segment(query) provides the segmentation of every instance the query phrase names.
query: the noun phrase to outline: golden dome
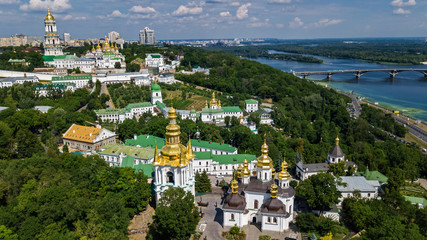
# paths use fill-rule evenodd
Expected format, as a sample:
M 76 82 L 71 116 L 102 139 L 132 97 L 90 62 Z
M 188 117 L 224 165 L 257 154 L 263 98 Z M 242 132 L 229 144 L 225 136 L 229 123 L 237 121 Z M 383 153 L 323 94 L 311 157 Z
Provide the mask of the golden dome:
M 243 169 L 241 165 L 239 165 L 237 169 L 237 176 L 240 180 L 242 177 L 242 169 Z
M 218 107 L 221 107 L 221 103 L 219 99 L 218 102 Z
M 285 159 L 285 157 L 282 163 L 282 169 L 280 173 L 279 174 L 278 178 L 281 180 L 288 180 L 290 179 L 290 175 L 287 171 L 287 163 Z
M 54 17 L 52 16 L 49 7 L 48 10 L 47 14 L 45 18 L 45 21 L 55 21 Z
M 245 154 L 245 157 L 243 165 L 243 177 L 250 177 L 250 172 L 248 166 L 248 162 Z
M 101 46 L 99 44 L 99 40 L 96 48 L 98 51 L 98 49 L 101 50 Z
M 193 159 L 195 155 L 194 154 L 192 148 L 191 139 L 189 136 L 189 139 L 187 149 L 187 158 L 189 159 Z
M 208 101 L 206 99 L 205 108 L 208 108 Z
M 271 198 L 277 198 L 278 188 L 278 186 L 277 185 L 273 183 L 271 186 L 271 191 L 270 189 L 271 194 Z
M 338 135 L 336 139 L 335 138 L 336 144 L 337 147 L 339 144 L 339 142 L 340 138 L 339 140 Z
M 118 48 L 116 43 L 115 46 L 115 50 L 118 51 Z
M 232 193 L 238 193 L 238 184 L 237 180 L 233 179 L 231 182 L 231 185 Z
M 210 102 L 211 107 L 213 105 L 217 105 L 217 100 L 215 98 L 215 92 L 212 93 L 212 98 Z
M 161 155 L 160 165 L 181 166 L 185 166 L 189 164 L 188 154 L 187 149 L 184 145 L 180 143 L 180 126 L 176 122 L 177 114 L 176 116 L 176 111 L 173 107 L 168 110 L 170 122 L 168 126 L 166 127 L 166 131 L 165 144 L 160 151 Z
M 261 148 L 262 154 L 257 159 L 257 167 L 265 169 L 271 169 L 272 167 L 272 160 L 268 155 L 268 146 L 266 143 L 266 139 L 264 135 L 264 143 L 262 146 L 262 150 Z
M 93 44 L 91 51 L 94 52 L 95 50 L 95 46 Z

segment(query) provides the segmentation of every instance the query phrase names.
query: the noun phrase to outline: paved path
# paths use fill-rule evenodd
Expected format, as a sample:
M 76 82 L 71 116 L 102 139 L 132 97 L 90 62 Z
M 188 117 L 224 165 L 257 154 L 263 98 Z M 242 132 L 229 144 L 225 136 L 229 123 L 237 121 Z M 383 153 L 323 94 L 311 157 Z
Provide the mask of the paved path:
M 101 88 L 100 95 L 104 94 L 103 93 L 108 95 L 110 97 L 108 102 L 109 104 L 107 108 L 115 109 L 115 107 L 110 95 L 106 84 L 104 82 L 101 86 Z

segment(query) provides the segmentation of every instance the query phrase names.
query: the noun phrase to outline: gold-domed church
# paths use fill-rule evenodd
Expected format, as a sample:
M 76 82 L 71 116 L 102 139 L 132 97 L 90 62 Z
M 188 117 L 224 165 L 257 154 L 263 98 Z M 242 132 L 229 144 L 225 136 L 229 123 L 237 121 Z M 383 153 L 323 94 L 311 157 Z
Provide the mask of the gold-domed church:
M 53 16 L 48 8 L 47 13 L 47 14 L 44 20 L 45 26 L 45 32 L 44 51 L 44 55 L 49 56 L 54 56 L 63 55 L 62 48 L 57 30 L 55 18 Z
M 256 176 L 250 176 L 250 172 L 248 168 L 248 161 L 245 159 L 242 167 L 238 167 L 237 178 L 232 181 L 231 188 L 231 193 L 226 197 L 225 202 L 222 208 L 223 212 L 223 227 L 234 226 L 242 227 L 251 223 L 256 223 L 261 224 L 261 231 L 265 230 L 281 232 L 285 231 L 289 229 L 289 224 L 293 219 L 293 212 L 295 191 L 289 184 L 290 180 L 290 176 L 287 170 L 287 164 L 285 160 L 282 163 L 282 168 L 278 175 L 278 179 L 275 178 L 276 174 L 273 167 L 273 161 L 268 155 L 268 146 L 265 140 L 261 148 L 262 154 L 257 159 Z
M 194 156 L 190 140 L 189 143 L 188 148 L 181 144 L 180 139 L 180 127 L 176 121 L 177 116 L 176 111 L 173 107 L 168 110 L 169 125 L 166 128 L 165 144 L 160 151 L 160 155 L 156 144 L 153 164 L 155 169 L 155 175 L 154 186 L 156 202 L 162 197 L 162 193 L 170 187 L 179 187 L 184 189 L 185 191 L 190 192 L 195 196 L 195 180 L 193 172 L 193 162 Z

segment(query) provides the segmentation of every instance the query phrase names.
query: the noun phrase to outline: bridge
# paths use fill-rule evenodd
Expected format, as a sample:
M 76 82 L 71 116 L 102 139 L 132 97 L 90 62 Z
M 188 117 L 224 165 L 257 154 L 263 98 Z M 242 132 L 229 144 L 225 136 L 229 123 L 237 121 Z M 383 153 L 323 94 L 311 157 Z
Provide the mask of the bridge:
M 427 78 L 427 68 L 413 69 L 415 68 L 391 68 L 389 69 L 370 69 L 348 70 L 332 70 L 322 71 L 300 72 L 293 72 L 294 76 L 299 76 L 305 78 L 308 76 L 315 75 L 324 75 L 328 78 L 326 79 L 331 79 L 332 75 L 342 73 L 350 73 L 354 75 L 358 80 L 364 74 L 370 72 L 385 72 L 389 74 L 390 78 L 394 78 L 398 73 L 405 71 L 414 71 L 418 72 L 423 73 L 425 78 Z

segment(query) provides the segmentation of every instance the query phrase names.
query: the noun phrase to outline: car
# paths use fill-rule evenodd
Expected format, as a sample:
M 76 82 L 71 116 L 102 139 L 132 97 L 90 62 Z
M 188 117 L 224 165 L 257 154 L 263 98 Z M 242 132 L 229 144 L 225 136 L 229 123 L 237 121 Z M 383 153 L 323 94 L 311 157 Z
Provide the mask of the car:
M 224 177 L 220 174 L 218 174 L 217 173 L 216 178 L 222 178 Z

